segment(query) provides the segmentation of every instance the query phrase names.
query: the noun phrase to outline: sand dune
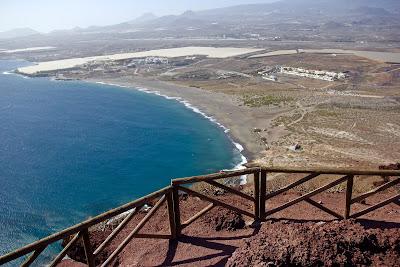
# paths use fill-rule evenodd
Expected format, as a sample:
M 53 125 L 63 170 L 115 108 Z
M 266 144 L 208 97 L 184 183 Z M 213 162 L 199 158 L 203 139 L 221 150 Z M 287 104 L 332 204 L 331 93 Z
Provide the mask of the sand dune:
M 163 49 L 132 53 L 112 54 L 114 55 L 98 56 L 81 58 L 77 58 L 37 63 L 39 64 L 36 65 L 17 69 L 21 73 L 31 75 L 40 72 L 45 72 L 58 70 L 69 69 L 96 60 L 105 61 L 110 60 L 121 60 L 135 58 L 139 58 L 151 56 L 170 57 L 168 58 L 196 55 L 203 55 L 212 58 L 225 58 L 237 56 L 260 51 L 263 49 L 245 48 L 241 48 L 225 47 L 221 48 L 209 47 L 180 47 L 182 48 Z

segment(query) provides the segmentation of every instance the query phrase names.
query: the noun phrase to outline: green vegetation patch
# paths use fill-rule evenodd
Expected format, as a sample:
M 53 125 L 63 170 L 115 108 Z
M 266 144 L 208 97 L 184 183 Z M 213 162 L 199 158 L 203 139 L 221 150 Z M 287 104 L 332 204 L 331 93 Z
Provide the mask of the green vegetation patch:
M 293 98 L 285 96 L 265 95 L 245 95 L 243 98 L 243 104 L 250 107 L 260 107 L 265 106 L 285 104 L 289 102 L 293 101 Z

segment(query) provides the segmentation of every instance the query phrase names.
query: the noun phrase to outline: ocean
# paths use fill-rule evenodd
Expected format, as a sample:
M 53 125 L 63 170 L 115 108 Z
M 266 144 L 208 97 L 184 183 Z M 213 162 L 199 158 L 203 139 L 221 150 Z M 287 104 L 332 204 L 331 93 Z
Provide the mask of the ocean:
M 0 255 L 124 203 L 128 202 L 168 185 L 171 178 L 190 176 L 214 172 L 224 169 L 232 169 L 242 161 L 242 155 L 230 138 L 225 134 L 226 130 L 186 103 L 133 89 L 103 84 L 95 84 L 78 81 L 54 81 L 47 78 L 28 78 L 9 73 L 12 69 L 30 64 L 23 61 L 0 61 Z M 53 247 L 46 254 L 49 258 L 59 247 Z

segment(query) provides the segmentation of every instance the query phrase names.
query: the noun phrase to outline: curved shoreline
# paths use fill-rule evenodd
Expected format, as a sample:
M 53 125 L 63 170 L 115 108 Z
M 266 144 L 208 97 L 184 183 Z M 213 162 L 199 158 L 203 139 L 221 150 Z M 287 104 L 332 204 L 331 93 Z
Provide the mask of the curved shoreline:
M 260 159 L 265 149 L 265 144 L 252 129 L 259 128 L 263 129 L 269 126 L 271 121 L 280 111 L 272 112 L 267 116 L 260 116 L 262 111 L 243 105 L 236 96 L 223 93 L 206 90 L 181 84 L 177 84 L 152 78 L 122 76 L 124 77 L 97 77 L 81 79 L 91 83 L 98 82 L 131 88 L 146 88 L 150 91 L 155 91 L 170 98 L 178 98 L 186 101 L 206 115 L 224 126 L 229 131 L 228 136 L 236 143 L 240 144 L 239 150 L 243 149 L 242 154 L 250 161 L 255 161 Z M 271 138 L 275 138 L 279 133 L 271 132 Z
M 214 124 L 223 129 L 224 132 L 228 138 L 236 148 L 239 152 L 241 158 L 241 162 L 236 165 L 232 170 L 237 170 L 245 168 L 244 164 L 248 163 L 248 159 L 243 155 L 244 147 L 240 143 L 236 142 L 233 138 L 229 133 L 230 129 L 225 126 L 217 120 L 212 116 L 208 115 L 199 108 L 193 105 L 187 100 L 182 97 L 175 97 L 164 94 L 157 90 L 150 90 L 150 89 L 138 86 L 129 86 L 118 84 L 100 81 L 90 81 L 84 80 L 84 82 L 95 83 L 97 84 L 113 86 L 135 90 L 148 94 L 156 95 L 164 98 L 168 100 L 174 100 L 184 105 L 188 109 L 195 113 L 199 114 Z M 247 176 L 242 176 L 239 184 L 247 184 Z
M 249 162 L 249 156 L 246 155 L 244 146 L 235 140 L 236 139 L 231 133 L 231 129 L 227 127 L 221 123 L 213 116 L 208 114 L 196 105 L 196 106 L 181 96 L 170 96 L 166 94 L 162 93 L 154 87 L 150 89 L 153 86 L 139 86 L 134 84 L 128 85 L 120 83 L 102 81 L 105 79 L 99 79 L 93 80 L 88 79 L 84 80 L 75 80 L 78 81 L 92 83 L 114 86 L 127 89 L 140 91 L 144 93 L 156 95 L 164 98 L 168 100 L 174 100 L 184 105 L 186 108 L 191 110 L 191 111 L 199 114 L 208 120 L 222 129 L 228 138 L 239 153 L 240 158 L 240 162 L 236 164 L 234 168 L 229 170 L 237 170 L 246 168 L 244 165 Z M 26 76 L 21 74 L 15 73 L 15 70 L 11 71 L 6 71 L 1 74 L 8 75 L 14 74 L 19 75 L 23 78 L 30 78 Z M 247 176 L 242 176 L 239 184 L 247 184 Z

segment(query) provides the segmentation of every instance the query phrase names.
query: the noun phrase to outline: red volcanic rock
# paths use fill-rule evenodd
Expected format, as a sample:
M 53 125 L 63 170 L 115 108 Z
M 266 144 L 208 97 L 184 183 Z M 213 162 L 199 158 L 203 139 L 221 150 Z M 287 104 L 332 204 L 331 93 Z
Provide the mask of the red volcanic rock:
M 400 170 L 400 163 L 395 163 L 393 164 L 383 165 L 379 166 L 379 169 L 382 170 Z
M 85 249 L 84 251 L 83 241 L 80 239 L 70 248 L 67 254 L 68 256 L 69 257 L 75 261 L 75 264 L 80 263 L 87 263 L 86 260 Z M 111 235 L 111 230 L 107 229 L 103 231 L 96 229 L 92 229 L 90 232 L 90 241 L 93 247 L 95 248 L 99 246 L 107 237 L 110 233 Z M 108 258 L 108 253 L 104 251 L 104 252 L 100 253 L 96 258 L 96 264 L 99 264 Z M 70 237 L 63 240 L 62 245 L 64 247 L 68 244 L 73 237 L 73 236 Z M 76 265 L 72 265 L 70 266 L 74 266 Z
M 306 202 L 301 202 L 296 205 L 273 215 L 267 222 L 257 223 L 245 228 L 244 221 L 251 222 L 251 218 L 239 215 L 220 207 L 216 207 L 184 229 L 180 238 L 176 240 L 134 238 L 110 266 L 225 266 L 229 260 L 229 266 L 261 266 L 290 265 L 307 266 L 314 265 L 341 266 L 352 265 L 399 266 L 400 207 L 394 203 L 379 209 L 365 216 L 360 223 L 353 221 L 336 222 L 331 215 L 312 207 Z M 165 203 L 154 215 L 141 231 L 143 233 L 164 235 L 169 233 L 169 221 L 167 208 Z M 99 256 L 96 263 L 102 263 L 121 243 L 147 214 L 141 210 L 121 231 Z M 180 205 L 181 221 L 184 222 L 210 204 L 196 197 L 181 197 Z M 344 213 L 345 193 L 329 193 L 325 192 L 314 197 L 314 201 L 319 202 L 340 214 Z M 89 230 L 90 240 L 96 249 L 123 218 L 119 218 L 114 224 L 103 224 Z M 252 212 L 254 203 L 230 194 L 226 193 L 222 195 L 213 195 L 214 198 L 244 210 Z M 297 192 L 288 192 L 267 201 L 267 209 L 272 209 L 299 196 Z M 379 203 L 399 192 L 395 188 L 369 197 L 368 203 Z M 68 254 L 71 258 L 84 262 L 84 249 L 79 241 Z M 352 212 L 357 212 L 370 206 L 362 203 L 355 203 L 352 207 Z
M 239 214 L 235 212 L 231 211 L 218 207 L 213 210 L 204 216 L 204 222 L 208 223 L 211 227 L 217 231 L 225 230 L 232 231 L 240 229 L 243 229 L 245 226 L 245 222 L 242 215 Z
M 270 222 L 264 223 L 259 233 L 255 236 L 246 240 L 245 245 L 235 251 L 233 255 L 228 261 L 227 266 L 341 266 L 399 266 L 400 262 L 400 231 L 397 229 L 366 229 L 360 224 L 350 220 L 337 222 L 339 221 L 315 223 L 311 222 L 303 223 L 299 223 L 287 221 Z

